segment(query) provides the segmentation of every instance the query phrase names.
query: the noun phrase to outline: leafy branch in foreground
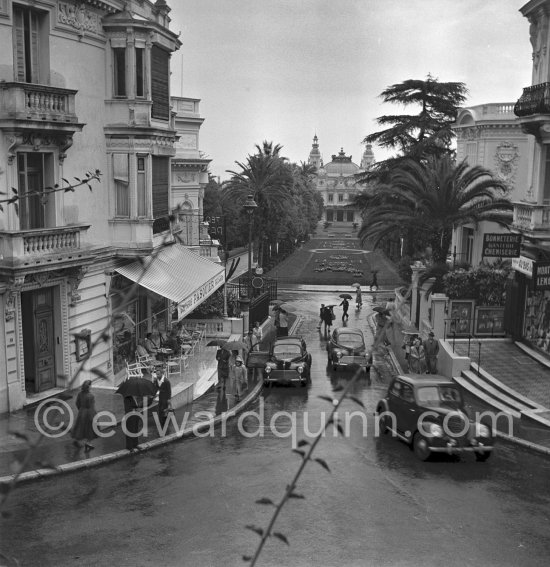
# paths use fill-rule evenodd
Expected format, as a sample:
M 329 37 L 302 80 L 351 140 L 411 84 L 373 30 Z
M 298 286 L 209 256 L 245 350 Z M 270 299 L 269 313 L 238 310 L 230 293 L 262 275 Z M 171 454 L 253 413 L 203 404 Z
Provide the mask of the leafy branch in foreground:
M 323 435 L 326 429 L 332 423 L 342 435 L 343 430 L 337 415 L 337 411 L 344 400 L 349 399 L 364 407 L 363 403 L 358 398 L 347 395 L 363 372 L 362 368 L 358 368 L 351 379 L 344 388 L 340 386 L 334 388 L 335 392 L 341 392 L 339 399 L 324 395 L 319 397 L 331 403 L 333 407 L 329 416 L 322 429 L 312 442 L 305 440 L 300 440 L 293 452 L 301 456 L 302 460 L 300 466 L 291 481 L 286 487 L 285 491 L 279 503 L 275 504 L 271 499 L 263 497 L 256 501 L 257 504 L 273 506 L 275 510 L 266 529 L 249 524 L 244 527 L 259 535 L 261 539 L 253 556 L 246 555 L 242 556 L 243 561 L 250 562 L 251 566 L 256 565 L 257 561 L 268 538 L 272 536 L 289 545 L 289 541 L 283 533 L 272 531 L 279 514 L 286 502 L 290 499 L 305 499 L 305 495 L 295 492 L 297 483 L 308 462 L 313 461 L 329 472 L 331 472 L 327 462 L 320 458 L 312 458 L 312 454 Z

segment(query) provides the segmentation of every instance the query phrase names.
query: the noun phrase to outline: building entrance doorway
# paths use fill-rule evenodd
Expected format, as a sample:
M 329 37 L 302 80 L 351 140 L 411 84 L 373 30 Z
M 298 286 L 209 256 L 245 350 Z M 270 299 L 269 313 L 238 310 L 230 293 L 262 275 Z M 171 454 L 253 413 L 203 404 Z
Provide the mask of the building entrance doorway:
M 38 393 L 56 386 L 55 337 L 53 287 L 21 293 L 23 340 L 25 375 L 25 386 L 27 394 Z

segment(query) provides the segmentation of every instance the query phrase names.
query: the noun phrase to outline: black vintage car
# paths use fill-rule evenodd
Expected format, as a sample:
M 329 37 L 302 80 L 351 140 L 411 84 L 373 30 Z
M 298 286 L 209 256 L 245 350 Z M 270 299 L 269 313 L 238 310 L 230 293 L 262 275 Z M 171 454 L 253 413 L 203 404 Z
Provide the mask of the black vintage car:
M 265 383 L 271 383 L 276 382 L 289 384 L 294 383 L 298 383 L 305 385 L 310 381 L 311 365 L 311 356 L 307 351 L 306 343 L 301 336 L 289 336 L 276 338 L 271 346 L 268 360 L 265 365 L 263 373 Z
M 328 363 L 332 365 L 334 370 L 351 365 L 358 365 L 364 368 L 368 372 L 372 363 L 372 356 L 367 350 L 363 333 L 360 329 L 342 327 L 334 330 L 327 345 Z
M 462 454 L 468 452 L 474 452 L 478 461 L 486 461 L 493 451 L 494 435 L 490 424 L 475 421 L 469 417 L 459 390 L 454 382 L 446 377 L 435 375 L 407 375 L 397 375 L 391 382 L 386 395 L 378 404 L 375 415 L 381 432 L 389 432 L 412 446 L 416 456 L 422 460 L 426 460 L 434 453 Z

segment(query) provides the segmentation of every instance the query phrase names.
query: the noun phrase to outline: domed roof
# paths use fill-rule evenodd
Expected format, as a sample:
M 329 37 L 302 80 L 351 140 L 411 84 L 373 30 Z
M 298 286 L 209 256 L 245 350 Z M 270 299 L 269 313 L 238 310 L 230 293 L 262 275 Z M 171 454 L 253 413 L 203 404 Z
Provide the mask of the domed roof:
M 332 155 L 332 161 L 324 165 L 327 175 L 332 176 L 336 175 L 341 176 L 347 176 L 355 174 L 360 170 L 359 166 L 351 161 L 352 156 L 346 156 L 342 148 L 338 155 Z

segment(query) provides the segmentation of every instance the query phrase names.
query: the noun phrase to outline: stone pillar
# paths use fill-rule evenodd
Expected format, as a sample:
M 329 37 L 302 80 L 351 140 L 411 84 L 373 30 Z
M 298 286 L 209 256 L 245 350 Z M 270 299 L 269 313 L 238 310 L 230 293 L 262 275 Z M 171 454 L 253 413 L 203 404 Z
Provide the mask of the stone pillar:
M 430 321 L 434 334 L 437 339 L 443 339 L 445 336 L 445 329 L 446 309 L 448 298 L 444 293 L 436 293 L 431 295 L 431 317 Z
M 424 272 L 425 268 L 421 263 L 418 262 L 411 266 L 412 271 L 411 292 L 411 308 L 410 319 L 413 325 L 419 328 L 419 321 L 417 317 L 418 303 L 418 289 L 419 285 L 418 281 L 421 274 Z

